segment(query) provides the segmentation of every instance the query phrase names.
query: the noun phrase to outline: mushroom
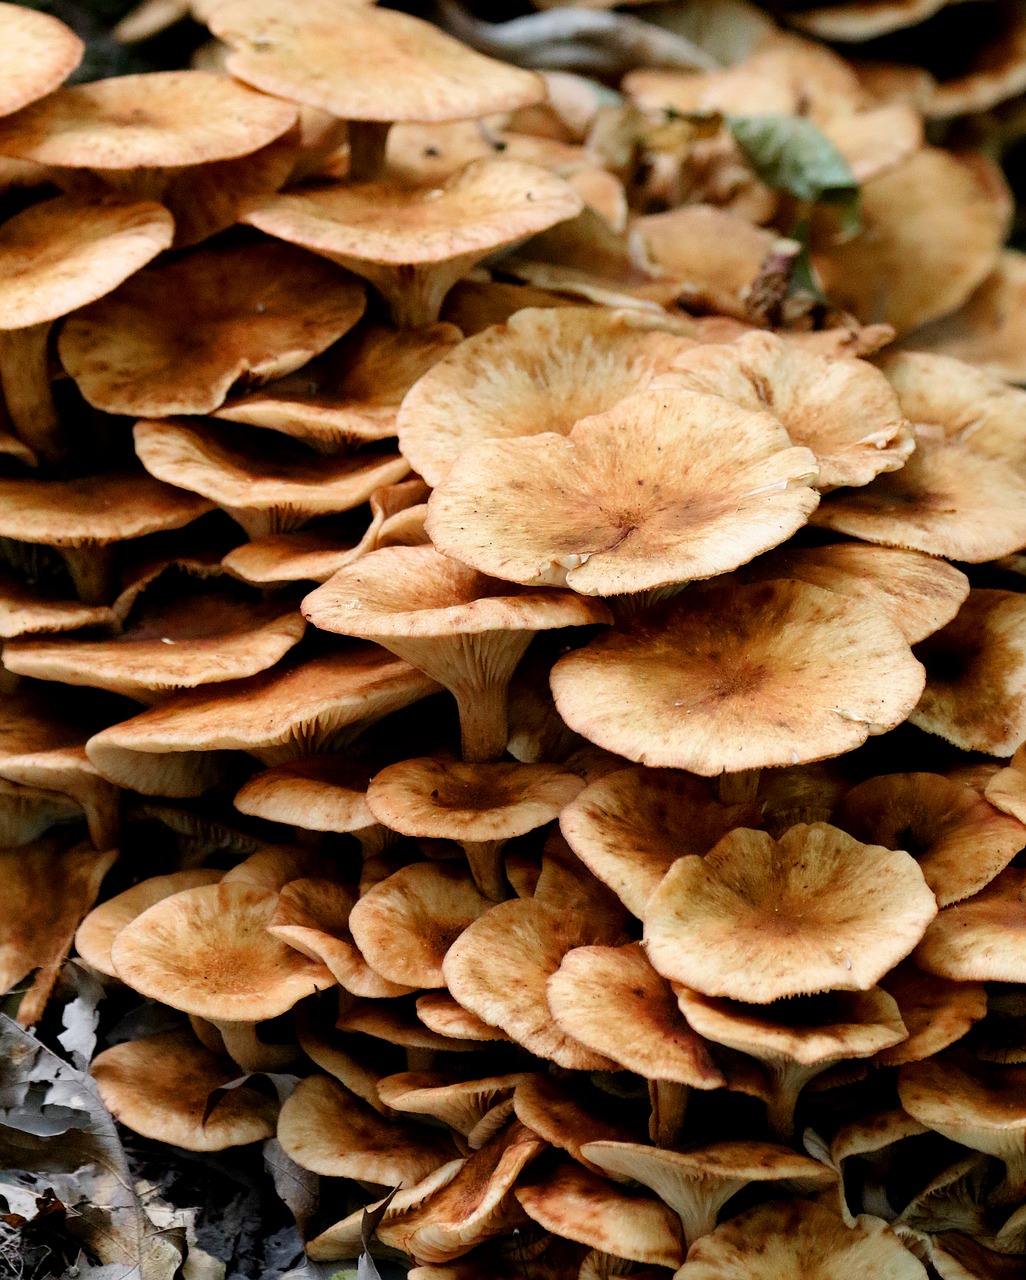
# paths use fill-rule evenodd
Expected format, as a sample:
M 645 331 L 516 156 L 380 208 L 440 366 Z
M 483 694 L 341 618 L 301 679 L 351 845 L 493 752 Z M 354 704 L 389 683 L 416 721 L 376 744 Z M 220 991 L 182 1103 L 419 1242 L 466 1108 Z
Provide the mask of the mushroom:
M 0 7 L 0 47 L 2 51 L 2 73 L 3 91 L 0 97 L 0 117 L 12 114 L 56 90 L 78 66 L 84 54 L 84 43 L 69 27 L 50 14 L 11 3 Z
M 438 1036 L 460 1041 L 507 1041 L 511 1038 L 501 1029 L 489 1025 L 457 1003 L 448 991 L 432 991 L 418 997 L 416 1004 L 417 1017 L 427 1028 Z
M 555 1148 L 566 1151 L 575 1162 L 597 1173 L 602 1172 L 599 1167 L 587 1159 L 582 1150 L 584 1144 L 591 1141 L 629 1141 L 632 1135 L 629 1127 L 610 1118 L 606 1099 L 600 1095 L 602 1105 L 597 1105 L 595 1097 L 589 1101 L 573 1079 L 567 1083 L 572 1086 L 572 1092 L 556 1082 L 551 1076 L 534 1071 L 518 1084 L 514 1094 L 514 1109 L 521 1122 Z
M 1026 925 L 1023 908 L 1026 897 L 1026 870 L 1010 865 L 973 897 L 946 908 L 929 926 L 913 956 L 915 963 L 928 972 L 957 981 L 1026 982 L 1026 953 L 1023 946 L 1023 936 Z
M 953 981 L 924 972 L 909 960 L 905 960 L 881 980 L 881 986 L 897 1003 L 901 1017 L 908 1031 L 908 1038 L 877 1053 L 876 1061 L 885 1066 L 896 1066 L 930 1057 L 958 1041 L 987 1014 L 987 993 L 983 983 L 970 981 Z
M 503 754 L 508 736 L 506 703 L 509 679 L 536 631 L 608 622 L 612 617 L 602 602 L 587 601 L 567 591 L 524 590 L 490 578 L 439 554 L 432 546 L 386 548 L 367 554 L 356 564 L 343 569 L 303 601 L 304 615 L 319 629 L 372 639 L 415 665 L 453 692 L 459 707 L 464 759 L 471 762 L 489 761 Z
M 407 1072 L 385 1077 L 378 1084 L 379 1095 L 383 1103 L 398 1112 L 429 1116 L 470 1140 L 471 1149 L 477 1149 L 482 1144 L 472 1139 L 483 1120 L 497 1104 L 511 1098 L 516 1087 L 527 1076 L 523 1072 L 470 1080 L 455 1079 L 443 1074 Z
M 984 793 L 988 801 L 998 809 L 1022 822 L 1026 822 L 1026 743 L 1016 751 L 1007 767 L 994 774 L 986 783 Z

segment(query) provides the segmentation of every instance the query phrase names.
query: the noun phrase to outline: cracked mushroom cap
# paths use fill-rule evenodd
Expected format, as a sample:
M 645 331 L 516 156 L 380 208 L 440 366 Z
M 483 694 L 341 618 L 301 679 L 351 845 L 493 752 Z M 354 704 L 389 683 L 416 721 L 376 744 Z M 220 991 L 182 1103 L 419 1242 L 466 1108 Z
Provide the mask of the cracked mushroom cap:
M 817 547 L 784 547 L 759 558 L 742 571 L 746 581 L 776 578 L 795 579 L 879 606 L 904 634 L 910 644 L 916 644 L 951 621 L 969 594 L 969 581 L 966 575 L 945 561 L 918 551 L 850 542 Z
M 457 863 L 427 862 L 409 864 L 372 887 L 354 904 L 349 922 L 355 942 L 371 967 L 390 981 L 404 985 L 408 989 L 442 989 L 447 985 L 441 968 L 446 952 L 463 931 L 493 905 L 491 900 L 478 891 L 469 872 Z
M 592 783 L 564 808 L 560 815 L 560 829 L 568 844 L 587 867 L 613 890 L 632 914 L 643 919 L 647 902 L 675 860 L 688 853 L 703 855 L 731 830 L 758 822 L 756 806 L 723 804 L 714 798 L 707 784 L 680 770 L 616 769 Z
M 101 298 L 171 245 L 174 233 L 174 219 L 164 207 L 153 202 L 132 202 L 108 198 L 101 200 L 63 195 L 32 206 L 6 220 L 0 228 L 0 325 L 5 330 L 19 329 L 54 320 Z
M 780 1280 L 800 1276 L 805 1280 L 830 1280 L 842 1276 L 849 1280 L 927 1280 L 926 1269 L 882 1219 L 860 1214 L 850 1226 L 824 1206 L 803 1200 L 766 1203 L 734 1217 L 697 1242 L 677 1276 L 681 1280 Z
M 216 1152 L 274 1137 L 278 1111 L 277 1101 L 250 1087 L 233 1088 L 224 1093 L 210 1114 L 206 1115 L 210 1095 L 239 1076 L 239 1068 L 231 1059 L 204 1048 L 189 1029 L 166 1032 L 120 1043 L 98 1054 L 89 1067 L 104 1105 L 127 1128 L 150 1139 L 194 1152 Z
M 111 947 L 111 960 L 118 976 L 136 991 L 190 1014 L 216 1021 L 256 1022 L 279 1016 L 307 995 L 334 985 L 335 979 L 325 965 L 309 958 L 276 938 L 267 927 L 274 913 L 278 894 L 255 885 L 236 881 L 198 886 L 164 898 L 138 915 L 118 933 Z
M 604 413 L 580 421 L 564 437 L 553 433 L 481 443 L 461 455 L 429 499 L 427 529 L 437 549 L 494 576 L 530 585 L 565 585 L 587 596 L 629 593 L 719 575 L 780 543 L 805 524 L 819 499 L 810 486 L 817 468 L 809 450 L 791 447 L 787 434 L 771 415 L 740 409 L 719 398 L 672 388 L 635 393 Z M 526 510 L 533 512 L 529 524 L 517 518 Z
M 172 695 L 159 706 L 94 735 L 86 746 L 90 760 L 106 777 L 142 794 L 189 796 L 201 794 L 222 776 L 224 762 L 213 752 L 248 751 L 267 764 L 280 763 L 335 746 L 378 719 L 436 691 L 434 683 L 408 665 L 373 645 L 360 645 L 297 662 L 287 662 L 243 680 Z
M 202 415 L 218 408 L 236 383 L 260 383 L 295 371 L 349 331 L 361 317 L 365 303 L 363 285 L 323 260 L 279 242 L 263 242 L 196 249 L 167 263 L 138 272 L 113 293 L 73 315 L 63 326 L 58 345 L 61 361 L 89 403 L 111 414 L 152 418 L 178 414 Z M 161 304 L 169 297 L 176 299 L 174 309 Z
M 0 117 L 12 114 L 56 90 L 80 64 L 84 53 L 84 42 L 65 24 L 49 14 L 11 3 L 0 6 L 0 47 L 2 54 L 0 65 L 0 81 L 4 85 L 0 97 Z
M 804 583 L 775 581 L 744 586 L 718 585 L 679 596 L 560 659 L 551 670 L 551 685 L 558 711 L 569 726 L 595 744 L 642 764 L 685 769 L 708 777 L 750 768 L 805 763 L 842 754 L 905 720 L 922 692 L 925 674 L 898 628 L 874 607 Z
M 374 825 L 376 820 L 366 804 L 366 790 L 374 769 L 342 755 L 325 755 L 311 757 L 272 767 L 253 776 L 236 794 L 234 804 L 241 813 L 313 831 L 334 832 L 354 832 Z
M 1021 822 L 1026 823 L 1026 743 L 1014 753 L 1007 768 L 1003 769 L 996 773 L 986 782 L 984 794 L 989 802 L 1004 813 L 1016 818 Z
M 533 1172 L 514 1189 L 517 1200 L 531 1219 L 558 1237 L 573 1240 L 608 1254 L 657 1267 L 679 1268 L 685 1256 L 679 1221 L 674 1213 L 657 1198 L 643 1191 L 622 1187 L 570 1160 L 562 1159 L 539 1176 Z
M 893 1066 L 930 1057 L 959 1040 L 987 1014 L 987 991 L 981 982 L 953 981 L 925 972 L 906 959 L 881 980 L 881 986 L 896 1002 L 908 1031 L 908 1038 L 876 1054 L 876 1061 L 885 1066 Z
M 207 71 L 183 70 L 124 75 L 61 89 L 8 119 L 0 120 L 0 154 L 51 166 L 111 170 L 161 169 L 194 165 L 248 155 L 281 136 L 297 122 L 295 106 L 257 92 L 225 75 Z
M 433 323 L 450 288 L 476 264 L 492 253 L 580 213 L 583 201 L 567 182 L 539 166 L 505 159 L 480 159 L 440 185 L 406 187 L 390 180 L 324 186 L 274 195 L 253 203 L 242 220 L 271 235 L 312 250 L 368 279 L 388 300 L 396 324 L 418 326 Z
M 919 652 L 927 671 L 926 689 L 910 718 L 919 728 L 940 736 L 965 750 L 981 751 L 994 756 L 1009 756 L 1026 741 L 1026 595 L 1002 590 L 974 589 L 953 621 L 922 643 Z
M 915 858 L 940 907 L 971 897 L 997 876 L 1026 844 L 1026 826 L 1013 817 L 1002 813 L 970 787 L 933 773 L 902 773 L 872 778 L 853 788 L 835 811 L 835 822 L 862 842 L 903 850 Z
M 1026 871 L 1017 867 L 1008 867 L 971 899 L 946 908 L 929 927 L 913 956 L 915 963 L 928 972 L 960 982 L 978 981 L 1026 983 Z
M 395 1111 L 431 1117 L 466 1137 L 470 1137 L 483 1119 L 497 1104 L 511 1098 L 517 1086 L 526 1076 L 524 1072 L 471 1080 L 456 1080 L 441 1074 L 425 1072 L 405 1072 L 382 1078 L 378 1087 L 380 1099 Z
M 321 515 L 342 513 L 363 504 L 378 487 L 404 479 L 410 466 L 399 454 L 368 452 L 325 457 L 304 445 L 231 424 L 183 419 L 140 420 L 133 429 L 136 453 L 150 474 L 203 496 L 226 511 L 253 537 L 292 530 Z
M 469 337 L 421 377 L 405 396 L 398 414 L 399 445 L 413 467 L 432 485 L 439 484 L 459 455 L 484 440 L 553 432 L 566 434 L 579 419 L 607 410 L 628 394 L 644 389 L 653 377 L 670 369 L 675 358 L 692 344 L 689 339 L 658 330 L 657 321 L 606 308 L 574 306 L 542 308 L 525 304 L 509 318 Z
M 724 837 L 705 857 L 687 856 L 674 865 L 646 905 L 645 944 L 652 966 L 666 977 L 707 995 L 765 1004 L 783 997 L 827 990 L 867 990 L 915 948 L 937 911 L 936 902 L 912 856 L 861 843 L 827 823 L 797 824 L 775 842 L 767 833 L 740 829 Z
M 746 333 L 732 343 L 700 345 L 683 354 L 674 366 L 675 381 L 698 392 L 716 395 L 753 412 L 769 412 L 783 424 L 793 444 L 811 450 L 818 466 L 817 487 L 863 486 L 879 474 L 900 469 L 916 445 L 912 431 L 886 378 L 870 364 L 859 360 L 835 359 L 799 348 L 768 332 Z
M 370 6 L 339 5 L 330 0 L 305 0 L 302 11 L 287 12 L 277 0 L 219 0 L 207 17 L 211 32 L 230 47 L 226 68 L 233 76 L 270 94 L 318 107 L 346 120 L 435 122 L 476 118 L 490 113 L 514 110 L 543 100 L 547 89 L 539 75 L 484 56 L 419 18 Z

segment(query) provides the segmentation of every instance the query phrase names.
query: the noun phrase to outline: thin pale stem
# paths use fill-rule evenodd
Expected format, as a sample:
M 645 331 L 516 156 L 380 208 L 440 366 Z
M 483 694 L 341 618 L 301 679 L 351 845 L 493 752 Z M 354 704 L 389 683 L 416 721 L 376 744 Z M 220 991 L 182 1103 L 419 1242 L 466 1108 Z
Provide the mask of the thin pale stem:
M 508 736 L 508 682 L 491 683 L 456 694 L 461 730 L 462 755 L 465 761 L 476 763 L 500 760 L 505 752 Z

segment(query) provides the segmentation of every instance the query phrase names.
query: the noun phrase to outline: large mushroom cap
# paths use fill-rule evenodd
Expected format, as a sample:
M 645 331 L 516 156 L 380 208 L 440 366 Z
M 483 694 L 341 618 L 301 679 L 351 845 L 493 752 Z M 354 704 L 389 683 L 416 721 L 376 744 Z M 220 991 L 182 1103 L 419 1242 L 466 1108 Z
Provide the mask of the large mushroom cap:
M 0 7 L 0 75 L 0 115 L 5 116 L 16 112 L 58 88 L 78 66 L 84 53 L 84 43 L 68 26 L 49 14 L 31 9 L 19 4 L 5 4 Z
M 557 661 L 550 678 L 557 708 L 569 726 L 600 746 L 641 763 L 687 769 L 706 776 L 750 768 L 801 763 L 838 755 L 905 719 L 921 693 L 925 674 L 898 629 L 875 608 L 804 583 L 776 581 L 745 586 L 719 585 L 681 596 Z
M 867 990 L 916 946 L 938 908 L 915 861 L 908 854 L 862 844 L 827 823 L 794 826 L 777 843 L 766 833 L 740 829 L 723 838 L 704 858 L 689 855 L 675 863 L 646 906 L 645 944 L 653 966 L 664 976 L 706 994 L 763 1004 L 786 996 L 825 990 Z
M 219 0 L 209 16 L 210 31 L 230 47 L 226 66 L 232 75 L 268 93 L 324 109 L 347 120 L 430 122 L 474 118 L 493 112 L 508 111 L 540 101 L 546 93 L 544 81 L 535 74 L 483 56 L 426 22 L 402 13 L 365 6 L 340 5 L 330 0 L 305 0 L 302 11 L 289 12 L 276 0 Z
M 59 167 L 117 170 L 186 166 L 247 155 L 279 137 L 295 124 L 298 115 L 293 105 L 256 92 L 227 76 L 205 71 L 185 70 L 125 75 L 62 89 L 11 118 L 0 121 L 0 153 Z
M 787 538 L 807 521 L 818 500 L 810 485 L 817 468 L 809 450 L 793 447 L 779 422 L 767 414 L 738 409 L 721 399 L 669 388 L 641 392 L 578 424 L 565 437 L 552 434 L 483 442 L 460 456 L 430 498 L 427 529 L 439 550 L 494 576 L 529 584 L 567 585 L 586 595 L 606 595 L 645 590 L 727 572 Z M 517 521 L 524 509 L 532 511 L 531 522 Z

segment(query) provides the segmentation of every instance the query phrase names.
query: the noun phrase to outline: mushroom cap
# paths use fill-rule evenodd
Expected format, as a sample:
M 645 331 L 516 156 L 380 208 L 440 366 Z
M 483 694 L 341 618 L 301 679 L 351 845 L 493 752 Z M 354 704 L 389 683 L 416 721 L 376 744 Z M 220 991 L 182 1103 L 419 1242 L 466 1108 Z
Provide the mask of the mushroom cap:
M 458 1004 L 448 991 L 431 991 L 419 997 L 416 1002 L 417 1016 L 429 1030 L 440 1036 L 456 1040 L 485 1041 L 506 1041 L 510 1039 L 501 1029 L 490 1026 L 475 1015 Z
M 925 971 L 958 981 L 1026 982 L 1026 869 L 1008 867 L 970 900 L 945 908 L 928 928 L 913 957 L 916 964 Z
M 885 377 L 871 365 L 860 360 L 836 359 L 802 349 L 770 333 L 758 332 L 743 335 L 731 343 L 698 345 L 675 361 L 675 380 L 695 391 L 716 395 L 753 412 L 769 412 L 783 424 L 792 443 L 812 451 L 818 466 L 817 487 L 862 486 L 881 473 L 900 469 L 914 448 L 914 436 Z
M 872 778 L 852 788 L 835 812 L 834 821 L 861 841 L 894 849 L 901 848 L 915 857 L 941 908 L 971 896 L 996 877 L 1026 844 L 1026 826 L 1013 817 L 1002 813 L 970 787 L 933 773 L 901 773 Z
M 917 430 L 917 448 L 899 472 L 885 473 L 864 488 L 839 491 L 828 496 L 811 517 L 812 523 L 873 543 L 913 549 L 975 564 L 1014 553 L 1026 546 L 1026 476 L 1006 463 L 957 440 L 940 438 L 926 427 Z
M 938 910 L 917 863 L 908 854 L 862 844 L 828 823 L 797 824 L 775 842 L 767 833 L 739 829 L 724 837 L 705 857 L 687 856 L 674 865 L 646 905 L 645 946 L 653 966 L 666 977 L 708 995 L 764 1004 L 787 996 L 826 990 L 867 990 L 915 947 Z
M 1026 1066 L 1013 1066 L 979 1062 L 963 1052 L 951 1050 L 933 1057 L 903 1065 L 898 1071 L 898 1092 L 905 1110 L 931 1129 L 965 1146 L 994 1155 L 1003 1156 L 1016 1147 L 1021 1150 L 1026 1129 Z
M 364 726 L 437 690 L 433 681 L 374 645 L 358 645 L 295 663 L 286 663 L 246 679 L 172 695 L 160 705 L 93 736 L 87 746 L 89 758 L 104 775 L 142 793 L 180 796 L 199 795 L 219 777 L 218 761 L 208 753 L 234 750 L 251 752 L 270 765 L 326 749 Z
M 133 431 L 138 458 L 152 475 L 200 494 L 227 510 L 252 536 L 291 530 L 320 515 L 347 511 L 364 503 L 379 486 L 401 480 L 409 473 L 409 464 L 398 454 L 362 453 L 326 457 L 303 446 L 225 423 L 199 422 L 189 419 L 140 420 Z
M 335 979 L 321 962 L 311 960 L 272 935 L 267 928 L 275 909 L 278 894 L 248 883 L 223 882 L 181 891 L 146 909 L 119 932 L 111 947 L 111 959 L 118 976 L 135 990 L 188 1013 L 215 1020 L 256 1022 L 286 1013 L 301 998 L 335 984 Z
M 432 1117 L 465 1136 L 471 1135 L 485 1116 L 499 1103 L 511 1097 L 516 1087 L 527 1075 L 523 1072 L 470 1080 L 454 1079 L 443 1074 L 424 1072 L 404 1072 L 381 1078 L 377 1089 L 381 1100 L 396 1111 Z
M 244 814 L 313 831 L 351 832 L 373 825 L 376 820 L 366 803 L 366 789 L 374 770 L 343 755 L 312 756 L 273 767 L 254 775 L 235 796 L 234 806 Z
M 668 983 L 652 967 L 640 942 L 621 947 L 579 947 L 567 953 L 547 984 L 547 1002 L 558 1025 L 581 1043 L 612 1058 L 619 1066 L 650 1080 L 667 1080 L 702 1089 L 722 1088 L 726 1082 L 700 1037 L 684 1021 Z
M 643 919 L 648 900 L 674 862 L 686 853 L 705 854 L 728 832 L 739 826 L 753 825 L 759 820 L 756 805 L 724 805 L 712 797 L 708 784 L 681 770 L 615 769 L 591 783 L 560 813 L 560 830 L 574 852 L 598 878 L 611 887 L 632 914 Z
M 492 906 L 492 902 L 478 891 L 469 872 L 459 864 L 430 862 L 409 864 L 372 887 L 356 901 L 350 916 L 350 927 L 357 945 L 371 967 L 389 980 L 413 988 L 445 988 L 442 965 L 446 953 L 462 931 Z
M 420 997 L 413 1004 L 401 999 L 387 1001 L 375 998 L 362 999 L 341 1006 L 345 1011 L 337 1019 L 336 1028 L 347 1033 L 360 1033 L 401 1047 L 446 1052 L 471 1052 L 483 1047 L 477 1040 L 455 1038 L 432 1030 L 416 1014 L 417 1004 L 426 997 Z
M 674 358 L 691 345 L 689 339 L 658 330 L 655 318 L 649 324 L 638 314 L 597 307 L 542 308 L 525 303 L 509 319 L 473 334 L 442 359 L 407 392 L 398 413 L 399 446 L 414 468 L 431 484 L 438 484 L 461 453 L 483 440 L 555 432 L 566 434 L 579 419 L 608 409 L 632 392 L 644 389 L 654 376 L 671 368 Z
M 746 581 L 789 577 L 879 606 L 899 628 L 910 643 L 914 645 L 952 620 L 969 594 L 968 577 L 949 563 L 921 552 L 854 542 L 845 542 L 819 547 L 783 547 L 752 562 L 742 573 Z
M 924 22 L 949 4 L 953 0 L 836 0 L 832 4 L 800 11 L 789 15 L 789 21 L 796 27 L 824 40 L 844 42 L 862 42 Z
M 31 206 L 5 221 L 0 228 L 0 326 L 7 331 L 50 321 L 88 304 L 110 292 L 173 243 L 174 223 L 171 213 L 157 203 L 106 198 L 102 200 L 63 195 Z
M 117 620 L 111 609 L 104 605 L 85 605 L 75 600 L 48 598 L 32 585 L 24 583 L 18 576 L 0 571 L 0 639 L 7 640 L 26 635 L 64 633 L 90 628 L 114 628 Z
M 55 547 L 101 546 L 158 532 L 180 528 L 211 509 L 212 504 L 198 495 L 163 483 L 141 471 L 114 471 L 100 475 L 64 480 L 38 480 L 30 478 L 0 478 L 0 537 Z
M 1026 739 L 1026 595 L 1002 590 L 974 589 L 953 621 L 923 642 L 919 652 L 927 671 L 926 688 L 910 719 L 920 728 L 942 737 L 967 750 L 976 750 L 999 756 L 1011 755 Z
M 679 596 L 560 659 L 551 670 L 551 685 L 557 708 L 568 725 L 596 744 L 640 763 L 685 769 L 707 776 L 750 768 L 803 763 L 841 754 L 904 720 L 920 697 L 925 675 L 898 629 L 874 607 L 804 583 L 775 581 L 744 586 L 718 585 Z
M 0 120 L 0 153 L 54 167 L 131 170 L 187 166 L 247 155 L 280 137 L 297 122 L 297 109 L 291 104 L 257 92 L 225 75 L 208 71 L 182 70 L 123 75 L 58 90 L 11 118 Z
M 987 1014 L 987 992 L 982 982 L 954 981 L 923 972 L 910 961 L 904 961 L 881 981 L 882 988 L 895 999 L 908 1032 L 908 1039 L 878 1053 L 875 1059 L 883 1066 L 893 1066 L 930 1057 L 956 1042 Z
M 480 443 L 459 456 L 429 500 L 427 530 L 438 550 L 489 574 L 530 585 L 566 585 L 585 595 L 606 595 L 644 590 L 727 572 L 787 538 L 806 522 L 819 501 L 810 484 L 817 470 L 810 451 L 791 447 L 786 432 L 771 415 L 738 409 L 721 399 L 672 388 L 633 394 L 606 412 L 580 421 L 565 437 L 553 433 Z M 533 512 L 529 524 L 517 519 L 526 508 Z
M 882 1219 L 860 1214 L 851 1227 L 826 1207 L 808 1201 L 799 1200 L 787 1202 L 774 1201 L 743 1212 L 693 1244 L 686 1263 L 675 1275 L 681 1280 L 774 1280 L 799 1275 L 808 1280 L 831 1280 L 842 1275 L 848 1280 L 926 1280 L 928 1274 L 922 1263 L 908 1251 L 900 1238 Z
M 513 1039 L 536 1054 L 575 1070 L 615 1070 L 609 1058 L 581 1045 L 557 1025 L 547 1004 L 546 985 L 567 952 L 575 947 L 623 941 L 618 920 L 604 919 L 598 910 L 587 916 L 563 910 L 537 899 L 521 899 L 497 904 L 465 929 L 449 949 L 443 962 L 443 975 L 452 995 L 465 1007 L 491 1025 L 499 1026 Z
M 277 1101 L 247 1086 L 227 1090 L 209 1115 L 205 1113 L 211 1093 L 238 1077 L 239 1069 L 228 1057 L 215 1054 L 201 1045 L 190 1029 L 153 1034 L 118 1044 L 101 1052 L 89 1066 L 102 1102 L 122 1124 L 142 1136 L 190 1151 L 212 1152 L 252 1143 L 274 1136 L 278 1110 Z
M 321 108 L 343 119 L 427 122 L 475 118 L 493 112 L 509 111 L 541 101 L 547 90 L 539 75 L 484 56 L 428 23 L 409 15 L 367 6 L 339 5 L 331 0 L 305 0 L 302 12 L 288 13 L 277 0 L 219 0 L 207 19 L 212 33 L 230 46 L 226 66 L 230 74 L 271 94 Z
M 301 1081 L 282 1107 L 276 1135 L 287 1155 L 303 1168 L 328 1176 L 354 1178 L 388 1186 L 400 1183 L 417 1183 L 456 1154 L 448 1133 L 389 1121 L 329 1076 L 315 1075 Z
M 961 62 L 963 73 L 936 84 L 923 107 L 928 119 L 945 121 L 959 116 L 986 111 L 1011 98 L 1019 96 L 1026 88 L 1026 18 L 1016 4 L 996 10 L 999 21 L 977 48 L 972 49 L 968 64 Z
M 84 49 L 83 41 L 65 24 L 49 14 L 27 8 L 20 4 L 5 4 L 0 7 L 0 47 L 3 51 L 0 72 L 3 88 L 0 98 L 0 116 L 5 116 L 21 110 L 29 104 L 53 92 L 69 77 L 82 60 Z
M 581 1089 L 569 1089 L 546 1074 L 535 1072 L 518 1084 L 514 1096 L 514 1109 L 521 1122 L 555 1148 L 567 1151 L 576 1162 L 596 1172 L 600 1172 L 599 1167 L 584 1157 L 581 1147 L 589 1141 L 624 1141 L 630 1138 L 630 1128 L 611 1119 L 608 1108 L 604 1107 L 601 1116 L 595 1106 L 585 1106 L 581 1098 Z
M 300 245 L 360 271 L 364 264 L 397 268 L 443 263 L 465 258 L 470 262 L 576 215 L 583 205 L 579 196 L 563 179 L 536 165 L 505 159 L 478 159 L 441 185 L 404 187 L 391 180 L 327 185 L 270 196 L 253 203 L 242 220 L 270 235 Z
M 684 1260 L 685 1252 L 679 1222 L 675 1214 L 657 1198 L 646 1192 L 624 1188 L 568 1159 L 563 1159 L 540 1176 L 533 1173 L 515 1187 L 516 1198 L 532 1220 L 559 1237 L 574 1240 L 609 1254 L 654 1266 L 678 1268 Z
M 197 249 L 170 262 L 136 273 L 112 294 L 67 319 L 59 339 L 60 360 L 90 404 L 109 413 L 153 418 L 176 414 L 204 414 L 216 409 L 238 381 L 261 382 L 296 370 L 354 327 L 366 306 L 363 285 L 323 260 L 277 241 L 263 242 Z M 175 297 L 174 310 L 160 304 L 167 297 Z
M 165 898 L 184 890 L 215 883 L 221 879 L 222 872 L 209 868 L 194 868 L 163 875 L 150 877 L 96 906 L 81 922 L 75 936 L 75 947 L 78 954 L 91 968 L 108 977 L 117 977 L 110 953 L 114 939 L 120 931 L 146 909 Z
M 1007 769 L 1001 769 L 986 781 L 984 793 L 988 801 L 1001 811 L 1026 823 L 1026 743 L 1015 752 Z

